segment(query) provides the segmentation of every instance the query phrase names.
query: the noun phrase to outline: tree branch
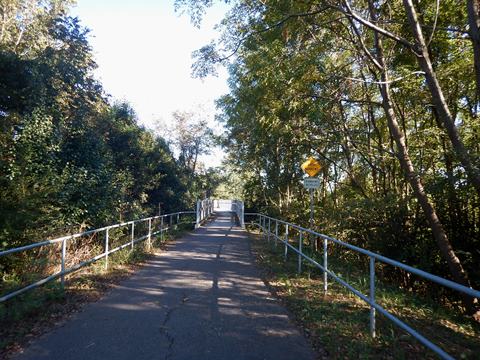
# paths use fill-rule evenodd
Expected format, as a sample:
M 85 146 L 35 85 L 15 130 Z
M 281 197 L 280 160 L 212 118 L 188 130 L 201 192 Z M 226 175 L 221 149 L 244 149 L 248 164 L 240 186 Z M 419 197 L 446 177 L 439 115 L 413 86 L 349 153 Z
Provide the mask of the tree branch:
M 327 6 L 311 12 L 303 13 L 292 14 L 288 15 L 284 18 L 272 25 L 264 28 L 260 30 L 249 33 L 240 39 L 235 46 L 231 53 L 223 57 L 218 59 L 218 62 L 222 62 L 227 60 L 237 53 L 243 43 L 248 39 L 253 36 L 261 34 L 269 31 L 282 25 L 288 21 L 294 18 L 299 18 L 306 17 L 318 14 L 330 8 L 330 6 Z M 333 21 L 337 21 L 339 19 L 335 19 L 326 23 L 329 23 Z
M 415 50 L 415 46 L 406 39 L 402 37 L 388 31 L 382 28 L 363 18 L 352 10 L 348 1 L 348 0 L 343 1 L 347 10 L 346 10 L 339 6 L 335 6 L 336 9 L 344 14 L 349 17 L 351 17 L 372 30 L 400 43 L 414 52 L 418 56 Z

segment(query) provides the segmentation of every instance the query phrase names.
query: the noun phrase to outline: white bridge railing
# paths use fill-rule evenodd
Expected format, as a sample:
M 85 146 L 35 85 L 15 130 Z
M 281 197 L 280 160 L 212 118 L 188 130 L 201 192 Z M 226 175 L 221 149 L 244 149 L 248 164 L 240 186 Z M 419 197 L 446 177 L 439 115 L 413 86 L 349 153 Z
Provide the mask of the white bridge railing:
M 225 199 L 205 199 L 197 201 L 196 214 L 196 228 L 200 227 L 201 224 L 208 219 L 210 215 L 214 212 L 230 212 L 234 213 L 237 219 L 239 225 L 244 229 L 244 205 L 243 201 L 239 200 Z
M 241 228 L 243 229 L 245 228 L 244 215 L 244 202 L 240 200 L 232 200 L 232 211 L 235 212 L 238 222 Z
M 196 209 L 196 223 L 195 228 L 196 228 L 200 227 L 202 223 L 206 221 L 213 212 L 214 210 L 214 201 L 210 199 L 206 199 L 202 200 L 198 200 L 197 202 Z
M 328 287 L 328 277 L 329 277 L 348 289 L 365 302 L 370 305 L 370 332 L 372 337 L 376 336 L 375 318 L 376 310 L 396 325 L 414 337 L 418 341 L 444 359 L 455 359 L 452 356 L 377 303 L 375 293 L 375 262 L 381 262 L 401 269 L 405 271 L 475 298 L 480 299 L 480 291 L 462 285 L 407 265 L 364 249 L 300 226 L 259 213 L 248 213 L 244 215 L 257 217 L 258 221 L 252 221 L 252 224 L 260 228 L 267 240 L 271 238 L 284 244 L 284 256 L 287 257 L 289 250 L 298 255 L 298 272 L 302 272 L 302 263 L 305 259 L 323 272 L 323 290 L 326 294 Z M 332 271 L 328 265 L 328 245 L 336 244 L 369 257 L 369 295 L 364 294 Z M 321 263 L 304 253 L 303 248 L 303 243 L 306 236 L 310 236 L 316 243 L 317 239 L 323 239 L 323 257 Z

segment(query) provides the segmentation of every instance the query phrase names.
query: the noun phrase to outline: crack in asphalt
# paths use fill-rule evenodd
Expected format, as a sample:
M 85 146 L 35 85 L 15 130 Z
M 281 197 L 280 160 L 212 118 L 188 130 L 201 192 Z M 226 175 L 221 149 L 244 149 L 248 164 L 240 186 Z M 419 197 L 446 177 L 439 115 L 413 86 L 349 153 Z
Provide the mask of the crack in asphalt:
M 171 359 L 174 353 L 175 336 L 169 332 L 167 324 L 170 320 L 174 311 L 178 310 L 190 299 L 184 292 L 180 304 L 169 309 L 168 309 L 163 322 L 159 330 L 162 335 L 167 339 L 168 343 L 168 349 L 164 359 L 167 360 Z
M 167 324 L 170 319 L 171 315 L 174 311 L 178 309 L 178 307 L 173 307 L 168 310 L 165 317 L 164 321 L 159 329 L 161 334 L 167 339 L 168 343 L 168 350 L 164 358 L 166 360 L 170 359 L 173 355 L 173 346 L 175 341 L 175 337 L 167 330 L 168 328 L 166 324 Z

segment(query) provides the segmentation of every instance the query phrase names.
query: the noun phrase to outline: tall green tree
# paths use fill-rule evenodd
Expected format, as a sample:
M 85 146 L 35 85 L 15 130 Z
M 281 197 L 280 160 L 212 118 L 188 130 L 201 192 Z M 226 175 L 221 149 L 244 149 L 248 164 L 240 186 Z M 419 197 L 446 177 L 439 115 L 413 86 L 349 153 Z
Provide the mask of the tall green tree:
M 478 146 L 471 140 L 478 131 L 477 117 L 478 97 L 475 79 L 470 75 L 475 67 L 475 29 L 466 32 L 468 20 L 479 16 L 465 7 L 460 9 L 454 1 L 418 5 L 408 0 L 391 2 L 363 0 L 334 2 L 318 0 L 310 2 L 232 1 L 230 11 L 220 25 L 223 34 L 219 43 L 212 43 L 195 52 L 194 74 L 204 76 L 214 72 L 218 64 L 229 65 L 231 92 L 219 101 L 229 133 L 227 143 L 235 153 L 240 153 L 238 164 L 247 174 L 256 173 L 246 183 L 252 202 L 266 209 L 279 208 L 291 217 L 305 218 L 302 190 L 300 184 L 299 160 L 312 154 L 323 160 L 322 187 L 318 195 L 322 205 L 320 213 L 331 221 L 317 220 L 317 224 L 330 227 L 339 234 L 351 234 L 386 254 L 443 274 L 442 264 L 446 262 L 452 279 L 468 286 L 479 284 L 479 273 L 473 266 L 479 233 L 477 215 L 479 207 L 478 176 Z M 197 23 L 210 2 L 177 1 L 177 5 L 186 10 Z M 356 207 L 371 209 L 384 208 L 383 217 L 358 213 L 365 223 L 355 222 L 347 212 L 357 212 Z M 361 229 L 380 222 L 398 236 L 378 236 Z M 476 313 L 476 300 L 464 297 L 464 304 L 470 313 Z M 444 260 L 438 261 L 429 255 L 434 248 Z M 402 243 L 403 252 L 391 245 L 389 241 Z M 377 225 L 373 225 L 378 235 L 386 233 Z M 337 218 L 344 208 L 348 208 L 345 218 Z M 397 203 L 401 211 L 393 210 Z
M 88 30 L 81 26 L 79 20 L 66 15 L 68 2 L 56 1 L 7 1 L 1 3 L 3 36 L 0 42 L 0 190 L 0 243 L 2 248 L 8 248 L 48 237 L 98 226 L 117 221 L 152 214 L 161 201 L 167 211 L 181 210 L 194 205 L 185 199 L 186 185 L 180 175 L 181 166 L 175 159 L 166 142 L 138 124 L 138 120 L 132 108 L 126 103 L 110 104 L 101 86 L 92 74 L 96 66 L 87 38 Z

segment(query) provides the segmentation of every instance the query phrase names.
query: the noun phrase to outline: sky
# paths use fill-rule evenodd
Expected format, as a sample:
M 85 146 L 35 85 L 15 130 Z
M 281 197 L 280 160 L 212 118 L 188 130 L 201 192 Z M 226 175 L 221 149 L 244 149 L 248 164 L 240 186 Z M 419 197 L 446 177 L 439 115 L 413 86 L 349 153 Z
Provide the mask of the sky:
M 204 80 L 191 78 L 192 52 L 207 44 L 219 35 L 213 28 L 223 17 L 227 9 L 226 5 L 217 4 L 208 11 L 200 29 L 193 26 L 188 15 L 176 13 L 174 9 L 174 0 L 77 0 L 77 5 L 73 8 L 71 14 L 79 18 L 82 24 L 91 30 L 89 39 L 98 67 L 95 74 L 113 100 L 124 100 L 130 103 L 137 113 L 140 123 L 152 129 L 158 120 L 167 125 L 171 122 L 171 113 L 176 110 L 191 110 L 202 106 L 211 125 L 220 130 L 219 125 L 214 123 L 215 99 L 228 92 L 226 70 L 220 69 L 218 77 L 209 77 Z M 219 166 L 224 154 L 220 149 L 213 149 L 212 154 L 201 159 L 207 166 Z

